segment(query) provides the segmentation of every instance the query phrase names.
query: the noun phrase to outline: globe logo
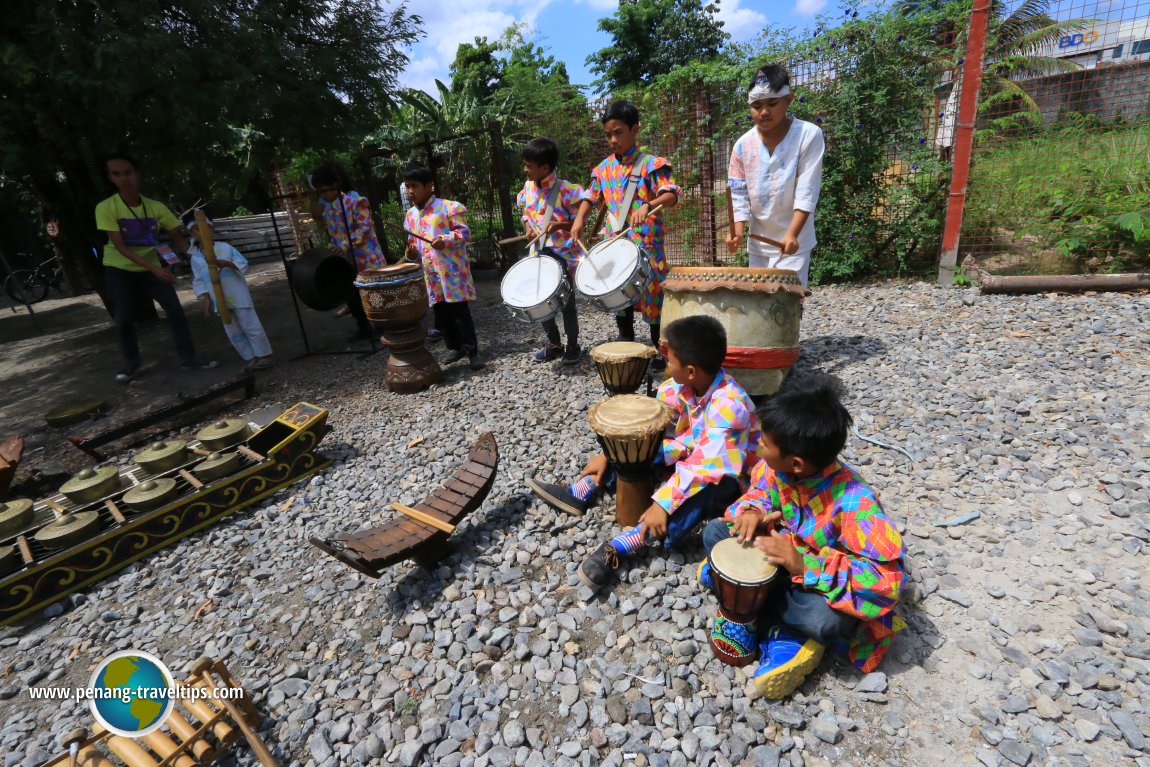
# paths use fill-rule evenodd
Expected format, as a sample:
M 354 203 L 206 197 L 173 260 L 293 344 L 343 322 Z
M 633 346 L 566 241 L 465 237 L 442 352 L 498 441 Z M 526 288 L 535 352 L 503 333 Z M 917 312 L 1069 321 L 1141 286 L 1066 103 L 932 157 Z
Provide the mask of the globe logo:
M 134 650 L 116 652 L 102 661 L 94 672 L 89 683 L 90 709 L 99 723 L 114 734 L 132 738 L 144 736 L 158 729 L 169 716 L 175 701 L 173 678 L 167 667 L 154 655 Z

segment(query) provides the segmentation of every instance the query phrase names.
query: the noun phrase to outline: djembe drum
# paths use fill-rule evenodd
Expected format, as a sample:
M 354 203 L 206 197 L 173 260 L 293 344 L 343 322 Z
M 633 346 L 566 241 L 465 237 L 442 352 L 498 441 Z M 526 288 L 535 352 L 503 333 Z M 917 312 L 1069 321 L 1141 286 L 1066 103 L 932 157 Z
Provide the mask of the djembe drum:
M 385 380 L 389 389 L 397 393 L 414 393 L 442 380 L 442 370 L 425 346 L 426 335 L 421 323 L 428 311 L 428 303 L 422 266 L 411 263 L 401 263 L 382 268 L 360 272 L 354 284 L 359 290 L 367 319 L 381 332 L 380 342 L 391 351 Z
M 685 316 L 704 315 L 716 318 L 726 330 L 728 346 L 724 367 L 750 395 L 775 394 L 787 372 L 799 356 L 799 336 L 802 308 L 802 298 L 810 294 L 793 270 L 722 267 L 673 267 L 663 285 L 664 295 L 662 318 L 664 325 Z
M 755 622 L 773 585 L 777 572 L 776 566 L 770 563 L 764 553 L 752 545 L 743 543 L 735 538 L 729 538 L 714 545 L 709 556 L 714 591 L 719 602 L 719 613 L 715 618 L 709 642 L 715 656 L 725 664 L 736 666 L 747 665 L 758 658 L 758 645 Z
M 652 358 L 657 354 L 654 347 L 635 342 L 610 342 L 594 347 L 589 354 L 609 395 L 634 394 L 643 382 Z
M 596 434 L 606 456 L 617 474 L 616 497 L 616 514 L 619 522 L 626 527 L 634 526 L 649 506 L 654 488 L 653 462 L 659 453 L 666 428 L 673 422 L 674 414 L 670 407 L 655 399 L 633 394 L 621 394 L 601 401 L 592 406 L 588 413 L 588 420 Z

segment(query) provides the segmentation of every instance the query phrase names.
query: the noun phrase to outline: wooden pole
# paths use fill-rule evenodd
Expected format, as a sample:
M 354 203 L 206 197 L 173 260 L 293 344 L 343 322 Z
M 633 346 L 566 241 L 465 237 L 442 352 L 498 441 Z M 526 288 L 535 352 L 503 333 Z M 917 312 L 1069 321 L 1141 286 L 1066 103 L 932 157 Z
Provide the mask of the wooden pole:
M 197 210 L 195 216 L 200 246 L 208 266 L 210 279 L 219 315 L 224 325 L 230 325 L 231 317 L 220 279 L 219 269 L 214 249 L 214 234 L 202 210 Z

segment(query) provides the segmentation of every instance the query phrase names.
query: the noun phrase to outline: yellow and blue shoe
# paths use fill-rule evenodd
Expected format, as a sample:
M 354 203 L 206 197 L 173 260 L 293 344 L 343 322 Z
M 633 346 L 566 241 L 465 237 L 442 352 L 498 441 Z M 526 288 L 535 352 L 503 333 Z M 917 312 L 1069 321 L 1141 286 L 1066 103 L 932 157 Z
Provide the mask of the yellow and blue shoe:
M 754 673 L 753 680 L 758 691 L 767 699 L 780 699 L 789 696 L 820 663 L 824 650 L 823 645 L 796 632 L 776 626 L 771 628 L 760 645 L 761 661 Z
M 714 586 L 714 581 L 712 575 L 712 570 L 707 557 L 699 565 L 696 573 L 698 581 L 708 591 L 713 590 Z

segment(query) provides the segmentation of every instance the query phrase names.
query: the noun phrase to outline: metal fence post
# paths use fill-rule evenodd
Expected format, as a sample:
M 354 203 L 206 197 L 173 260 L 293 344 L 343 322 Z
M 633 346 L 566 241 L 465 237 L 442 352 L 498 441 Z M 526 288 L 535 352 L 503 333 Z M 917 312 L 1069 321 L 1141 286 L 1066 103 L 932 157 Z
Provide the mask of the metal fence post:
M 944 287 L 952 284 L 957 263 L 958 249 L 968 183 L 979 94 L 983 71 L 983 60 L 991 0 L 975 0 L 969 23 L 967 43 L 960 84 L 961 90 L 953 158 L 952 176 L 945 220 L 938 272 L 938 283 Z

